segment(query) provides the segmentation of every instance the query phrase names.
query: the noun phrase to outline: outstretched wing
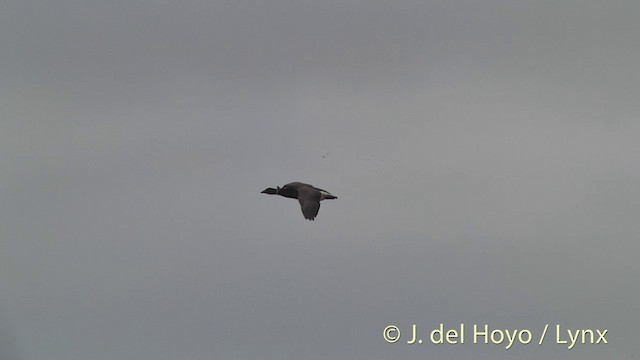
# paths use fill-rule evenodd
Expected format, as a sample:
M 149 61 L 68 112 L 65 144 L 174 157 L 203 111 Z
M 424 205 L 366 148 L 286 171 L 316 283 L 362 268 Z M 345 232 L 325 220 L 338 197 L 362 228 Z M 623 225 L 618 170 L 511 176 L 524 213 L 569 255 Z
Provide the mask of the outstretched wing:
M 300 200 L 301 208 L 303 214 L 306 219 L 310 220 L 314 220 L 314 219 L 317 215 L 319 211 L 320 206 L 320 202 L 318 201 L 304 201 Z
M 316 217 L 319 211 L 320 205 L 320 193 L 311 188 L 302 187 L 298 189 L 298 199 L 301 206 L 301 209 L 305 219 L 312 220 Z

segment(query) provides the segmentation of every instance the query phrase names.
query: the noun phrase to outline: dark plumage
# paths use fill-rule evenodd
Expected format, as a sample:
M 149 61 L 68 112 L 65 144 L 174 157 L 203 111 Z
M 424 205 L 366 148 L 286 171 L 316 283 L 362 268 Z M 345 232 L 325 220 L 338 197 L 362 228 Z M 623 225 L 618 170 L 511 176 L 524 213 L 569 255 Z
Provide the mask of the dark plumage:
M 261 192 L 262 193 L 273 195 L 279 195 L 285 197 L 298 199 L 304 217 L 309 220 L 314 220 L 319 211 L 320 205 L 320 201 L 327 199 L 337 199 L 337 197 L 324 190 L 312 186 L 308 184 L 297 182 L 293 182 L 283 186 L 282 188 L 278 187 L 276 189 L 272 188 L 268 188 Z

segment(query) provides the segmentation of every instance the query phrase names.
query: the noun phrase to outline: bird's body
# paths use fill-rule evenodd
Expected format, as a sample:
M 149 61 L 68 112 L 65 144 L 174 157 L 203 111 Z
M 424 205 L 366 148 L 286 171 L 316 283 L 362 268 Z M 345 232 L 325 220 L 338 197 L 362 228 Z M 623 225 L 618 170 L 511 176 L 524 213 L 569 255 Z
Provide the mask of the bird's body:
M 292 182 L 276 189 L 270 188 L 265 189 L 262 193 L 274 195 L 279 195 L 285 197 L 298 199 L 304 217 L 309 220 L 314 220 L 318 213 L 320 206 L 320 201 L 327 199 L 337 199 L 337 197 L 322 189 L 316 188 L 312 185 L 299 182 Z

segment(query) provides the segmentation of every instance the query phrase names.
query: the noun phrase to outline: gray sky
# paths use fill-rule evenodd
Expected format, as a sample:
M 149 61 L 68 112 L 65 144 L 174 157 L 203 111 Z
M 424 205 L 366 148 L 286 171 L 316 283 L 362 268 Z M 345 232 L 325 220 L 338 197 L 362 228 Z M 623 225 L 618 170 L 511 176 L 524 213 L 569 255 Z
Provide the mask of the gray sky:
M 89 0 L 25 1 L 3 1 L 0 22 L 0 358 L 9 360 L 132 359 L 624 359 L 638 357 L 639 310 L 640 118 L 640 3 L 633 1 L 333 1 L 213 1 Z M 530 329 L 533 344 L 515 346 L 474 344 L 455 345 L 406 345 L 412 323 L 427 332 L 442 322 L 446 327 L 490 324 L 491 329 Z M 295 181 L 309 182 L 340 197 L 324 203 L 315 222 L 305 221 L 295 200 L 259 194 L 262 189 Z M 607 345 L 578 345 L 572 350 L 555 343 L 551 332 L 541 347 L 537 339 L 546 323 L 572 329 L 608 329 Z M 381 336 L 385 325 L 401 326 L 401 342 L 388 345 Z

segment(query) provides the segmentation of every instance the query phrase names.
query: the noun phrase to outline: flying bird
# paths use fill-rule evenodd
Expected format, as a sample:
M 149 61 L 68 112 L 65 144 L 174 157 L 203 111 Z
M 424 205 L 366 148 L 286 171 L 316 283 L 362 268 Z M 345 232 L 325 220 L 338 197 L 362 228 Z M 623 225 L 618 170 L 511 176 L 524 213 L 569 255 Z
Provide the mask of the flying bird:
M 328 191 L 317 188 L 311 185 L 299 182 L 292 182 L 281 187 L 273 188 L 268 188 L 261 192 L 262 193 L 273 195 L 279 195 L 284 197 L 298 199 L 304 218 L 310 220 L 314 220 L 319 211 L 321 200 L 330 199 L 337 199 L 337 197 L 329 193 Z

